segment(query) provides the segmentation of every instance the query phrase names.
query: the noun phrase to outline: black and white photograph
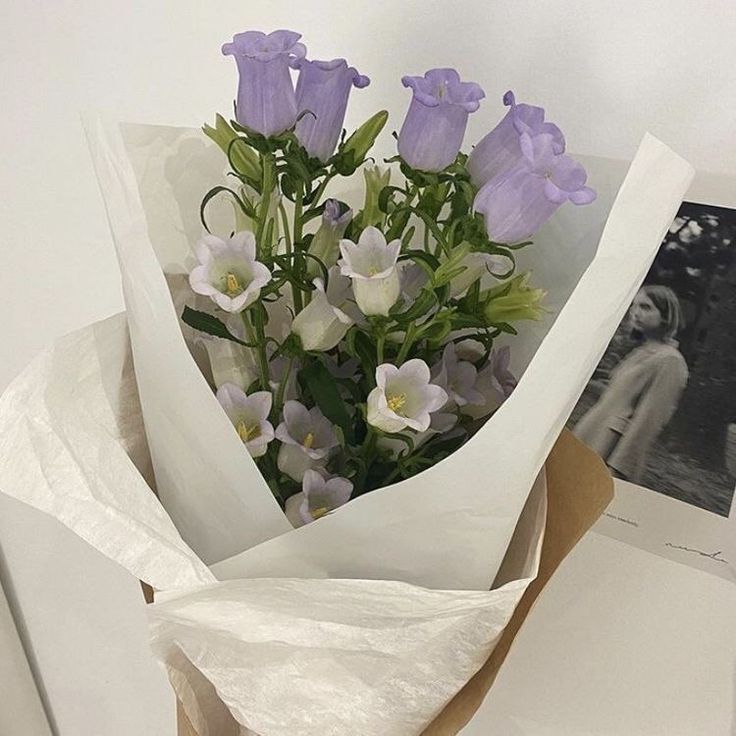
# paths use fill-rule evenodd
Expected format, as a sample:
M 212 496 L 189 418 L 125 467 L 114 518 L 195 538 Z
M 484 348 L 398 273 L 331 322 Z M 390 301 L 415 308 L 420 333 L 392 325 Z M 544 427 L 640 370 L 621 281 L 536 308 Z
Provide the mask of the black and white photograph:
M 736 210 L 684 201 L 664 239 L 651 268 L 571 416 L 567 427 L 604 459 L 613 476 L 725 517 L 730 514 L 736 481 Z

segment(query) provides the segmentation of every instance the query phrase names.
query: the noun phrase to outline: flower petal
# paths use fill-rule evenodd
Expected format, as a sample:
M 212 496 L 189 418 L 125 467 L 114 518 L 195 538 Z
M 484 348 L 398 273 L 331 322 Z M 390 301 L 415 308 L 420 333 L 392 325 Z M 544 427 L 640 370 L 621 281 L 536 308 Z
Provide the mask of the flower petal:
M 285 515 L 295 529 L 296 528 L 303 526 L 306 522 L 300 512 L 300 508 L 305 504 L 305 496 L 302 491 L 291 496 L 286 500 L 285 507 Z
M 407 361 L 399 368 L 398 372 L 402 379 L 407 379 L 413 382 L 427 384 L 430 380 L 430 371 L 426 362 L 417 358 Z
M 325 487 L 325 480 L 319 473 L 312 469 L 310 469 L 305 471 L 302 482 L 302 487 L 304 495 L 308 499 L 310 494 L 323 491 Z
M 290 400 L 284 403 L 283 416 L 285 421 L 290 435 L 297 443 L 302 444 L 305 437 L 311 431 L 312 423 L 309 411 L 301 402 L 294 400 Z
M 209 283 L 209 265 L 201 265 L 194 268 L 189 275 L 189 282 L 192 289 L 195 293 L 207 296 L 213 296 L 218 290 Z
M 375 376 L 376 384 L 381 390 L 385 390 L 387 382 L 398 375 L 400 369 L 391 364 L 385 363 L 380 365 L 376 369 Z
M 572 203 L 576 205 L 582 205 L 591 203 L 596 199 L 597 195 L 596 191 L 589 187 L 585 186 L 570 193 L 569 198 Z
M 247 231 L 241 231 L 235 234 L 230 238 L 229 242 L 237 251 L 241 252 L 246 259 L 251 262 L 255 261 L 256 255 L 256 243 L 254 234 L 252 232 L 245 230 Z
M 217 389 L 216 398 L 229 417 L 233 411 L 242 409 L 245 406 L 247 399 L 245 392 L 238 386 L 232 383 L 224 383 Z
M 441 387 L 430 384 L 425 388 L 425 398 L 427 410 L 429 412 L 435 411 L 443 407 L 447 403 L 448 395 L 446 391 Z
M 265 422 L 271 410 L 273 398 L 271 392 L 265 391 L 258 391 L 248 396 L 245 402 L 247 406 L 261 422 Z M 271 431 L 273 434 L 273 427 Z
M 347 479 L 339 476 L 329 479 L 324 486 L 325 490 L 332 500 L 332 508 L 334 509 L 345 504 L 349 500 L 353 490 L 353 483 Z

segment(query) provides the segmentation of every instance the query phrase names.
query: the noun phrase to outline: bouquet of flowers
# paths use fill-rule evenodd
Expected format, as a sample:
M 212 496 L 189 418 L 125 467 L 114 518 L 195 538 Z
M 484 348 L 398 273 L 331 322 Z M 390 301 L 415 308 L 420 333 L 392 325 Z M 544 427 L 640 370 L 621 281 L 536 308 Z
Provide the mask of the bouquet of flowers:
M 343 60 L 309 61 L 297 33 L 240 33 L 222 51 L 235 57 L 241 75 L 234 118 L 199 130 L 90 122 L 87 131 L 121 269 L 126 312 L 63 338 L 30 366 L 0 398 L 0 489 L 52 515 L 157 591 L 150 612 L 153 648 L 167 668 L 190 725 L 200 735 L 421 734 L 487 659 L 491 678 L 534 595 L 601 508 L 611 490 L 584 449 L 556 439 L 645 273 L 692 177 L 692 169 L 656 139 L 645 138 L 622 186 L 600 160 L 597 200 L 582 166 L 566 154 L 564 136 L 540 109 L 504 95 L 507 114 L 467 155 L 461 151 L 468 115 L 478 109 L 484 92 L 449 68 L 402 79 L 413 95 L 398 137 L 398 155 L 377 166 L 368 156 L 388 117 L 379 111 L 349 136 L 342 129 L 349 93 L 369 82 Z
M 297 32 L 245 32 L 222 48 L 236 59 L 240 75 L 234 122 L 221 117 L 204 131 L 224 150 L 234 184 L 229 188 L 217 182 L 204 196 L 200 210 L 207 234 L 194 245 L 198 263 L 188 276 L 199 310 L 186 305 L 182 317 L 187 325 L 216 339 L 207 345 L 218 399 L 294 526 L 326 515 L 352 498 L 418 473 L 455 451 L 509 394 L 517 381 L 509 369 L 509 346 L 493 348 L 499 335 L 516 334 L 519 321 L 540 318 L 543 288 L 529 286 L 529 273 L 516 273 L 515 254 L 562 203 L 586 204 L 595 199 L 582 166 L 564 153 L 565 139 L 557 126 L 544 120 L 543 109 L 516 102 L 511 91 L 503 95 L 509 113 L 467 156 L 460 151 L 469 115 L 478 109 L 485 92 L 476 83 L 462 82 L 455 69 L 432 69 L 421 77 L 402 77 L 413 96 L 398 137 L 397 172 L 366 164 L 372 145 L 387 121 L 386 111 L 378 112 L 346 138 L 343 123 L 351 87 L 364 88 L 370 81 L 344 60 L 307 60 Z M 325 192 L 362 168 L 365 182 L 362 208 L 354 215 L 349 204 Z M 234 205 L 233 219 L 217 232 L 208 226 L 207 205 L 216 196 L 226 196 Z M 295 91 L 289 68 L 300 70 Z

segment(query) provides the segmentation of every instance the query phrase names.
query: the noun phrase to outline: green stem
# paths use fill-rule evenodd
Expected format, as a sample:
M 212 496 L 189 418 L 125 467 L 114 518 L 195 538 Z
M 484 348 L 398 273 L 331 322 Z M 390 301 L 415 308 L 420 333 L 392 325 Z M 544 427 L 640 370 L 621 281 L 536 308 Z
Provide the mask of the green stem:
M 293 244 L 294 244 L 295 257 L 293 261 L 294 265 L 301 268 L 302 262 L 301 254 L 297 251 L 302 239 L 302 231 L 303 225 L 302 221 L 303 201 L 303 186 L 300 181 L 295 198 L 294 211 Z M 300 290 L 294 286 L 293 295 L 295 314 L 298 314 L 303 309 L 302 295 Z
M 401 347 L 396 360 L 397 365 L 400 366 L 406 358 L 410 349 L 414 342 L 416 333 L 416 326 L 413 321 L 409 326 L 406 333 L 404 341 Z
M 377 362 L 380 366 L 384 361 L 384 356 L 385 332 L 381 331 L 376 340 Z
M 266 391 L 270 391 L 268 361 L 265 349 L 266 344 L 262 321 L 259 316 L 256 316 L 256 310 L 250 310 L 252 313 L 250 320 L 248 316 L 248 311 L 241 312 L 243 321 L 249 341 L 257 346 L 256 351 L 258 358 L 261 376 L 261 388 Z M 251 325 L 251 318 L 253 322 Z
M 397 465 L 381 482 L 380 487 L 385 487 L 391 484 L 394 480 L 401 472 L 401 466 Z
M 288 382 L 295 358 L 292 354 L 288 360 L 283 377 L 279 384 L 274 404 L 274 409 L 276 416 L 280 415 L 283 404 L 284 393 Z
M 279 209 L 284 229 L 286 248 L 286 255 L 291 263 L 295 263 L 295 259 L 291 258 L 293 247 L 286 211 L 283 204 L 279 204 Z M 291 284 L 292 294 L 292 299 L 296 314 L 303 308 L 301 290 L 293 283 Z M 295 232 L 296 230 L 296 214 L 295 216 Z M 294 241 L 296 241 L 296 231 L 295 233 Z
M 367 467 L 369 467 L 373 459 L 373 455 L 377 444 L 378 436 L 372 427 L 368 424 L 367 428 L 367 432 L 363 442 L 361 454 Z
M 320 200 L 323 195 L 326 188 L 331 179 L 335 176 L 335 172 L 330 172 L 332 173 L 327 174 L 324 179 L 319 186 L 314 198 L 311 203 L 312 208 L 316 207 L 319 203 Z
M 284 229 L 284 233 L 286 250 L 287 255 L 290 255 L 292 251 L 292 244 L 289 225 L 288 221 L 288 217 L 283 203 L 280 203 L 278 208 L 282 220 L 282 224 Z
M 271 195 L 274 185 L 274 158 L 272 153 L 261 154 L 262 177 L 261 200 L 258 209 L 258 218 L 256 234 L 256 242 L 259 254 L 262 258 L 264 253 L 263 234 L 267 222 L 271 199 Z

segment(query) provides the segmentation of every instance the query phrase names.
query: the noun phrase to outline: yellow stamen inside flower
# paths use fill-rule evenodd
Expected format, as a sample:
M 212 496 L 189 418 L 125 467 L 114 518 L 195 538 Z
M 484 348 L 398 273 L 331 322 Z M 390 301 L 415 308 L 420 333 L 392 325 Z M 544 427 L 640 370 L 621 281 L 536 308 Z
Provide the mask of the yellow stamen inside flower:
M 257 438 L 261 435 L 261 429 L 259 424 L 249 426 L 242 420 L 235 426 L 238 434 L 244 443 Z
M 310 512 L 313 519 L 317 519 L 327 514 L 330 510 L 326 507 L 320 507 Z
M 226 281 L 226 290 L 227 294 L 231 296 L 235 296 L 241 293 L 243 289 L 236 275 L 232 272 L 228 272 L 225 277 Z
M 407 397 L 405 393 L 400 393 L 387 396 L 387 404 L 389 409 L 395 413 L 402 414 L 402 410 L 405 406 Z
M 314 441 L 314 435 L 312 432 L 308 432 L 304 439 L 303 446 L 307 449 L 311 449 L 313 445 Z

